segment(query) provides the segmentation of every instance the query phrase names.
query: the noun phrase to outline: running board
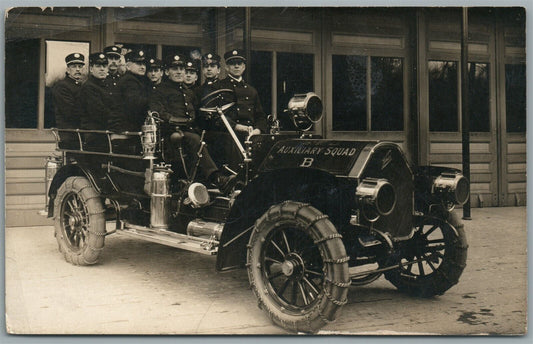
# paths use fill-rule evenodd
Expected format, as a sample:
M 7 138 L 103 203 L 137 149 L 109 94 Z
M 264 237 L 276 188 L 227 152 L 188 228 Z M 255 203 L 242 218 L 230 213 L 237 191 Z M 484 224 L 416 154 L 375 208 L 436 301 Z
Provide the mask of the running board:
M 205 238 L 195 237 L 165 230 L 153 229 L 146 227 L 134 225 L 124 222 L 122 222 L 123 228 L 116 231 L 117 234 L 122 234 L 131 237 L 164 245 L 208 255 L 216 255 L 218 251 L 218 241 Z

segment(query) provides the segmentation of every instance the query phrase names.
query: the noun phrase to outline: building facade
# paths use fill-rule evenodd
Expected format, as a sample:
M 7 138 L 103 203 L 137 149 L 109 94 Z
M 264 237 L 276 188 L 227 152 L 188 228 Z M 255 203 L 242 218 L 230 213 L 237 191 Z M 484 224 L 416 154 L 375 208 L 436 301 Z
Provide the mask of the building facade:
M 101 51 L 105 46 L 116 44 L 128 49 L 140 47 L 159 59 L 176 52 L 190 53 L 194 57 L 211 50 L 221 55 L 229 49 L 249 44 L 251 52 L 248 66 L 251 82 L 258 89 L 265 112 L 278 115 L 285 129 L 290 129 L 283 117 L 283 110 L 294 93 L 315 91 L 324 101 L 324 118 L 313 130 L 326 138 L 393 141 L 401 145 L 412 164 L 462 167 L 461 82 L 461 8 L 257 8 L 136 8 L 15 8 L 8 11 L 5 22 L 6 50 L 6 119 L 6 226 L 51 223 L 37 215 L 44 202 L 44 162 L 55 146 L 49 128 L 55 125 L 48 92 L 52 84 L 64 71 L 60 63 L 53 63 L 74 49 L 87 53 Z M 526 197 L 526 87 L 525 10 L 521 8 L 471 8 L 468 12 L 468 72 L 469 78 L 471 202 L 473 207 L 525 205 Z

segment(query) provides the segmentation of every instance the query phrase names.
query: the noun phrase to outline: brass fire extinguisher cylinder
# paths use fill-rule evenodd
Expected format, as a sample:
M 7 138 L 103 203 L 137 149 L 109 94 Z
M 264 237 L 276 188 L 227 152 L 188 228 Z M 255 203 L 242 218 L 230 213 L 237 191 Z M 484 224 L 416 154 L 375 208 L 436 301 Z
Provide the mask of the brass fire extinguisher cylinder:
M 151 228 L 158 229 L 168 229 L 170 214 L 170 199 L 171 197 L 169 187 L 169 173 L 164 171 L 154 171 L 152 175 L 151 186 L 151 216 L 150 218 Z
M 61 166 L 61 160 L 55 157 L 51 157 L 47 159 L 45 167 L 45 205 L 43 213 L 47 214 L 48 210 L 49 197 L 48 193 L 52 182 L 54 178 L 54 177 Z

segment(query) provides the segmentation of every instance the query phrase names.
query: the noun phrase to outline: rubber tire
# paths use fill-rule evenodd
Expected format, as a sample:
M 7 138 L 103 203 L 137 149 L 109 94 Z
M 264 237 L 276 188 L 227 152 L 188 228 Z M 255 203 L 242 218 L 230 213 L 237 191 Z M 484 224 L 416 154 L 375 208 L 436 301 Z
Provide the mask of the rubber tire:
M 59 246 L 59 250 L 63 255 L 66 261 L 74 265 L 91 265 L 97 263 L 100 254 L 104 247 L 105 229 L 105 210 L 100 196 L 85 177 L 74 176 L 66 179 L 59 189 L 54 202 L 55 228 L 55 236 Z M 86 209 L 88 224 L 83 232 L 87 239 L 77 248 L 72 245 L 67 238 L 67 234 L 65 230 L 65 217 L 63 206 L 66 198 L 75 193 L 83 205 Z
M 309 205 L 292 201 L 288 201 L 273 206 L 257 220 L 249 241 L 247 255 L 247 267 L 251 288 L 257 297 L 259 308 L 263 309 L 275 324 L 290 332 L 299 332 L 314 333 L 331 321 L 335 320 L 340 310 L 345 303 L 350 282 L 348 267 L 348 260 L 342 238 L 328 218 L 315 208 Z M 265 240 L 271 231 L 286 225 L 303 229 L 314 242 L 321 241 L 313 247 L 318 247 L 322 261 L 324 273 L 324 279 L 320 292 L 310 306 L 297 312 L 284 309 L 281 303 L 270 295 L 264 280 L 260 260 Z
M 422 277 L 418 276 L 415 278 L 402 273 L 402 269 L 397 269 L 385 272 L 385 278 L 393 284 L 400 291 L 413 296 L 426 297 L 430 297 L 443 294 L 454 285 L 458 283 L 460 277 L 466 265 L 468 246 L 463 224 L 460 218 L 454 213 L 450 213 L 447 220 L 436 218 L 428 217 L 423 220 L 425 224 L 431 224 L 440 223 L 445 243 L 445 253 L 441 263 L 433 273 Z M 398 264 L 402 258 L 400 253 L 391 263 Z M 391 264 L 390 260 L 388 264 Z

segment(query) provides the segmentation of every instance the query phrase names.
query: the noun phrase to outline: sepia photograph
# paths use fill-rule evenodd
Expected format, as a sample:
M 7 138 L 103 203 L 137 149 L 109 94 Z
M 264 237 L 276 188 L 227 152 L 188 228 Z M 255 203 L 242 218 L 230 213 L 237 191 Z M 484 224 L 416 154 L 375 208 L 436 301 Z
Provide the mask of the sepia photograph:
M 153 6 L 12 7 L 4 9 L 4 159 L 5 331 L 10 338 L 20 335 L 159 335 L 456 336 L 525 337 L 528 333 L 527 127 L 526 6 L 357 6 L 247 6 L 180 7 Z

